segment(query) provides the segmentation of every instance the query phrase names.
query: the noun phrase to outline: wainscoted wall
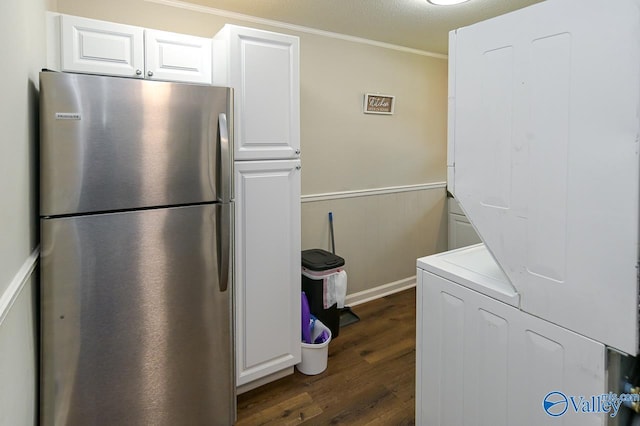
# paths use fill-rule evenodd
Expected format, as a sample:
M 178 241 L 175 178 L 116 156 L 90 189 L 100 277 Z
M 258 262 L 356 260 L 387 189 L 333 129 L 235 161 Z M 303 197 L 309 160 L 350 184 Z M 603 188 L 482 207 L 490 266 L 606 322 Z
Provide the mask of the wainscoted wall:
M 303 249 L 316 248 L 330 249 L 328 212 L 333 211 L 336 253 L 345 258 L 348 277 L 348 292 L 352 304 L 380 295 L 374 290 L 385 285 L 381 291 L 391 291 L 415 284 L 416 258 L 446 250 L 447 238 L 446 191 L 443 184 L 425 185 L 428 189 L 418 189 L 398 187 L 379 194 L 364 191 L 347 194 L 327 194 L 321 197 L 303 197 L 302 212 L 303 229 L 302 233 Z
M 46 0 L 1 0 L 0 5 L 0 53 L 4 65 L 0 82 L 0 127 L 2 134 L 0 141 L 0 168 L 3 177 L 0 181 L 0 283 L 0 426 L 28 426 L 37 424 L 37 362 L 36 282 L 34 270 L 37 261 L 38 251 L 36 181 L 36 149 L 38 141 L 38 73 L 45 63 L 44 12 L 46 8 Z
M 35 312 L 35 278 L 31 274 L 11 305 L 5 312 L 5 316 L 0 325 L 0 425 L 4 426 L 17 425 L 37 425 L 37 368 L 38 362 L 36 328 L 37 316 Z

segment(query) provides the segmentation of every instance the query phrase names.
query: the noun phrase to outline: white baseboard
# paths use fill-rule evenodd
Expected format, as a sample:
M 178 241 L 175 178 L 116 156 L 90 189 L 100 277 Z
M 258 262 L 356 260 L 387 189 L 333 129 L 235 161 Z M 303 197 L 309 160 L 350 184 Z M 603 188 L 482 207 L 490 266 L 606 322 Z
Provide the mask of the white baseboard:
M 11 308 L 17 299 L 25 285 L 29 280 L 36 266 L 39 255 L 39 246 L 29 255 L 9 285 L 0 297 L 0 326 L 8 314 Z
M 412 288 L 416 286 L 416 276 L 412 276 L 404 279 L 359 292 L 347 295 L 345 301 L 345 306 L 349 306 L 351 307 L 371 301 L 396 293 Z

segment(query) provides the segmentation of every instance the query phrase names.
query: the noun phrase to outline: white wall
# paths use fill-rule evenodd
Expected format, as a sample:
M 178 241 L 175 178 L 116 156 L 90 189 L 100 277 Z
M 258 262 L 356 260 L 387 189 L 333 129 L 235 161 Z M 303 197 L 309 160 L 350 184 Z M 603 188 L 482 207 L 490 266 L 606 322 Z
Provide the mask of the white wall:
M 38 136 L 37 126 L 38 106 L 38 72 L 44 65 L 44 22 L 45 0 L 1 0 L 0 5 L 0 55 L 3 65 L 0 75 L 0 169 L 2 173 L 0 181 L 0 426 L 36 425 L 37 401 L 37 352 L 35 302 L 36 282 L 31 271 L 37 256 L 32 256 L 37 244 L 36 155 Z
M 34 190 L 35 186 L 35 150 L 37 146 L 37 98 L 38 72 L 44 64 L 44 0 L 1 0 L 0 5 L 0 55 L 3 64 L 0 81 L 0 127 L 2 134 L 0 141 L 0 168 L 2 175 L 0 182 L 1 203 L 0 216 L 0 294 L 5 290 L 21 266 L 36 246 L 37 239 L 35 214 L 37 207 Z

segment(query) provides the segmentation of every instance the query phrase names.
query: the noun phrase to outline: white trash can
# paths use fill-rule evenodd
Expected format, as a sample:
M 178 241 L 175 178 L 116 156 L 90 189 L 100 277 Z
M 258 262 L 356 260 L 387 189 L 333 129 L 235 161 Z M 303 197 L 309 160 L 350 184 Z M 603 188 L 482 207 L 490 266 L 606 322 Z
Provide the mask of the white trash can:
M 320 321 L 316 319 L 312 335 L 312 341 L 316 339 L 324 331 L 326 331 L 329 337 L 325 342 L 317 344 L 308 344 L 301 341 L 301 362 L 295 366 L 300 372 L 306 375 L 316 375 L 321 373 L 326 370 L 327 366 L 328 352 L 328 346 L 331 340 L 331 330 Z

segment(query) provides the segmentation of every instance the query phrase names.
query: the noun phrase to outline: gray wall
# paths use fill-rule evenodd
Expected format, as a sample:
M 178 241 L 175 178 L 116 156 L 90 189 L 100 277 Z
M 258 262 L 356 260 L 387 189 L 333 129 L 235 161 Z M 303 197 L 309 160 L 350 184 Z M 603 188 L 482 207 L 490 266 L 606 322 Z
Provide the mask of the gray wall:
M 0 5 L 0 56 L 4 60 L 0 81 L 0 126 L 2 134 L 0 141 L 0 168 L 2 175 L 0 182 L 0 396 L 0 425 L 5 426 L 38 424 L 35 418 L 37 401 L 36 394 L 37 348 L 34 295 L 36 291 L 32 268 L 36 260 L 37 231 L 35 185 L 36 176 L 35 151 L 37 144 L 37 110 L 38 72 L 44 65 L 44 20 L 45 0 L 1 0 Z

